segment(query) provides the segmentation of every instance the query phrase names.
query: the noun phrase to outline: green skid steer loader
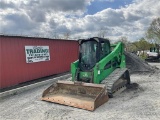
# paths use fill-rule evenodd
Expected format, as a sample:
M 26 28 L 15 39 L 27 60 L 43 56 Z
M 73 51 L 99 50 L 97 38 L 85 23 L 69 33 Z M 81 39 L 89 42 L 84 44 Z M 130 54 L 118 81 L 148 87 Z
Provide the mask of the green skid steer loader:
M 79 42 L 79 59 L 71 64 L 71 67 L 72 81 L 59 81 L 51 86 L 43 92 L 42 99 L 42 100 L 57 103 L 88 110 L 92 111 L 94 110 L 101 105 L 108 101 L 108 98 L 113 96 L 118 90 L 125 88 L 129 85 L 130 85 L 130 77 L 129 72 L 126 67 L 125 57 L 124 52 L 124 47 L 122 43 L 120 42 L 117 44 L 111 45 L 108 39 L 93 37 L 94 38 L 86 39 L 80 39 Z

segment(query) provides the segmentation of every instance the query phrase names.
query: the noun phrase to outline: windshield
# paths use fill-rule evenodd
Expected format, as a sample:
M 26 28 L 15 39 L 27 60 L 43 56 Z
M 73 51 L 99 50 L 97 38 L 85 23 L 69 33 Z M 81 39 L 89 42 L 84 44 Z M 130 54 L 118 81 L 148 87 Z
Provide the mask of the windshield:
M 95 66 L 96 62 L 96 56 L 97 42 L 95 41 L 85 41 L 87 42 L 83 42 L 80 46 L 80 59 L 79 57 L 80 61 L 80 66 L 81 70 L 89 70 L 93 68 Z

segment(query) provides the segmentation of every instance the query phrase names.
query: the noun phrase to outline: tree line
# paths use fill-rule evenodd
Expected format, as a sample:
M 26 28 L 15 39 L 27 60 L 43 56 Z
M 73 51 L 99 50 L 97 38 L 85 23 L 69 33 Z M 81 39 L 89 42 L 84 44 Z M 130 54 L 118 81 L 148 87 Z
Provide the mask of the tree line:
M 120 41 L 124 43 L 126 51 L 133 52 L 141 51 L 145 52 L 143 51 L 148 50 L 152 47 L 159 47 L 160 43 L 160 17 L 159 17 L 155 19 L 151 22 L 151 23 L 149 27 L 146 32 L 145 36 L 141 38 L 137 41 L 133 42 L 130 42 L 127 37 L 123 36 L 124 37 L 120 37 L 118 41 Z

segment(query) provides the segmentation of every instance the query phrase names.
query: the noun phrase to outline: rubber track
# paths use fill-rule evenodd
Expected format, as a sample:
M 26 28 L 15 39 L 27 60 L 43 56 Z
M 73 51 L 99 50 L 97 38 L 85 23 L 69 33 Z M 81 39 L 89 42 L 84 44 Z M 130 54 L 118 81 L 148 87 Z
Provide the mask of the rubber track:
M 112 72 L 108 77 L 101 82 L 101 84 L 106 84 L 107 88 L 107 91 L 109 95 L 112 95 L 113 93 L 112 94 L 113 90 L 112 92 L 112 87 L 115 82 L 120 79 L 123 74 L 124 74 L 127 69 L 128 68 L 118 68 Z M 125 87 L 124 86 L 124 85 L 120 87 L 119 88 Z

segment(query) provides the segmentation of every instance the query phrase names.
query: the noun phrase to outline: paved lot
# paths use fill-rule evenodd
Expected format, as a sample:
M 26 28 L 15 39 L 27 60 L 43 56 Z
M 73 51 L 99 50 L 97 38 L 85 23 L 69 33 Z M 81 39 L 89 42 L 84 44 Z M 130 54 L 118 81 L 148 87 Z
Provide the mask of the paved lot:
M 125 91 L 115 97 L 111 99 L 106 103 L 98 108 L 93 112 L 88 111 L 71 107 L 61 105 L 42 101 L 40 100 L 42 92 L 47 88 L 50 84 L 45 85 L 40 87 L 29 90 L 20 94 L 10 96 L 0 100 L 0 120 L 97 120 L 103 120 L 107 119 L 112 120 L 156 120 L 160 119 L 160 71 L 156 70 L 158 71 L 153 74 L 149 73 L 145 74 L 135 74 L 131 75 L 131 81 L 139 84 L 139 88 L 137 89 Z M 149 63 L 152 65 L 156 66 L 160 68 L 160 63 Z

